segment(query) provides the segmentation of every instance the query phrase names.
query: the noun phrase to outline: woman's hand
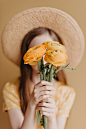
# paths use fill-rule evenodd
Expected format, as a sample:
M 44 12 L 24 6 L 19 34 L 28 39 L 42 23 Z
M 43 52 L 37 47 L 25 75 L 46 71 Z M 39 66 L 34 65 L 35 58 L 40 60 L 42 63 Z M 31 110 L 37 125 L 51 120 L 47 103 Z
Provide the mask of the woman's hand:
M 41 111 L 39 112 L 43 115 L 47 116 L 49 118 L 47 119 L 51 121 L 54 120 L 55 116 L 55 101 L 54 100 L 50 98 L 45 98 L 47 99 L 43 99 L 43 101 L 41 103 L 37 104 L 37 109 Z M 46 103 L 47 102 L 49 103 Z
M 35 85 L 34 88 L 34 89 L 31 96 L 30 102 L 31 106 L 32 106 L 36 107 L 38 103 L 45 99 L 51 97 L 49 96 L 53 95 L 55 90 L 52 85 L 53 85 L 53 83 L 46 81 L 41 81 Z M 49 91 L 48 92 L 48 90 L 49 90 Z M 49 100 L 50 100 L 50 99 L 49 98 Z

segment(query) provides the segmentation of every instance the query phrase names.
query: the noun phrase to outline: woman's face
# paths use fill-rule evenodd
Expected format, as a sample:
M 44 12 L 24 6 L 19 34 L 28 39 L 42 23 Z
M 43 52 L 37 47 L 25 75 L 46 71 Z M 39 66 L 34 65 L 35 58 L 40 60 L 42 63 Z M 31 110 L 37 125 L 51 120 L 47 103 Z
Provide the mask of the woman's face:
M 53 41 L 52 37 L 50 36 L 48 32 L 47 33 L 37 36 L 30 42 L 29 48 L 39 45 L 40 45 L 44 42 L 47 41 Z M 38 73 L 39 69 L 38 70 L 38 65 L 33 65 L 31 66 L 34 71 Z M 47 61 L 44 61 L 44 65 L 46 62 Z M 43 57 L 44 59 L 44 56 Z

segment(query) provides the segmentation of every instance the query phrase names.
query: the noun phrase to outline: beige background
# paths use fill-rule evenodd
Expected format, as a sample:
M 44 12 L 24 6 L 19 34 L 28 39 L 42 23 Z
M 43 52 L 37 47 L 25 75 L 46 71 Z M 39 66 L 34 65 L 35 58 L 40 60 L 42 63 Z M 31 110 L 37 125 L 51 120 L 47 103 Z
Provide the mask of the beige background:
M 85 37 L 86 39 L 86 0 L 0 0 L 0 35 L 5 25 L 8 21 L 11 18 L 16 14 L 25 9 L 26 9 L 34 7 L 46 6 L 53 7 L 60 9 L 66 12 L 72 16 L 78 23 L 82 30 Z M 67 77 L 69 85 L 73 87 L 74 87 L 75 90 L 77 95 L 73 106 L 66 126 L 66 129 L 85 129 L 86 127 L 86 52 L 84 52 L 84 55 L 81 62 L 78 66 L 76 71 L 74 71 L 67 73 Z M 14 78 L 19 75 L 19 68 L 14 64 L 7 59 L 3 54 L 1 46 L 1 44 L 0 45 L 0 129 L 11 129 L 8 118 L 7 113 L 2 113 L 2 89 L 4 85 L 6 82 L 11 80 Z M 1 39 L 0 41 L 1 42 Z

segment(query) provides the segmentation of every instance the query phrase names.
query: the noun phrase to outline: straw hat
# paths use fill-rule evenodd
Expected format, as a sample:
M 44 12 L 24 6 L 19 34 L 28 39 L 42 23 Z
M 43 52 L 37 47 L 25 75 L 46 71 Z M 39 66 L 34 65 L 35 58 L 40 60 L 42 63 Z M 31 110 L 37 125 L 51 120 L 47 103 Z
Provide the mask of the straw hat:
M 38 8 L 33 8 L 25 10 L 21 12 L 16 15 L 10 20 L 9 21 L 4 28 L 4 31 L 3 29 L 1 40 L 3 51 L 7 58 L 8 58 L 17 65 L 20 66 L 21 56 L 21 45 L 23 37 L 25 36 L 27 32 L 35 28 L 41 27 L 45 27 L 50 29 L 57 33 L 60 38 L 65 46 L 67 51 L 68 58 L 67 63 L 71 62 L 70 63 L 70 67 L 76 67 L 79 63 L 80 62 L 84 52 L 85 42 L 83 34 L 78 24 L 77 23 L 71 16 L 64 12 L 58 9 L 53 8 L 49 7 L 36 7 Z

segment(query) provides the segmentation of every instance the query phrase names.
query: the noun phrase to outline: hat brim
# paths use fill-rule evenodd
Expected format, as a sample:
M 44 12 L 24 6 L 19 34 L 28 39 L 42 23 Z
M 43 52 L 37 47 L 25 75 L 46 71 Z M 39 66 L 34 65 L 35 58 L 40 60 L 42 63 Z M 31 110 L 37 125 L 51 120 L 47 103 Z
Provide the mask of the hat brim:
M 20 66 L 21 58 L 21 46 L 22 40 L 26 34 L 27 33 L 33 29 L 36 28 L 41 27 L 45 27 L 50 29 L 57 33 L 64 45 L 65 45 L 68 57 L 67 63 L 71 62 L 70 63 L 70 67 L 76 67 L 79 63 L 80 62 L 84 52 L 85 42 L 83 34 L 79 26 L 75 20 L 68 14 L 58 9 L 53 8 L 49 7 L 40 7 L 36 8 L 32 8 L 21 12 L 13 17 L 6 25 L 3 30 L 1 39 L 3 51 L 7 58 L 8 58 L 17 65 Z

